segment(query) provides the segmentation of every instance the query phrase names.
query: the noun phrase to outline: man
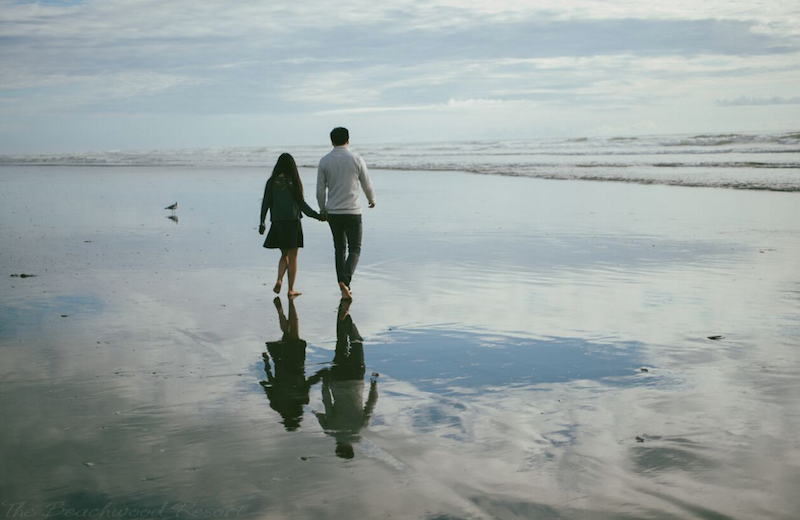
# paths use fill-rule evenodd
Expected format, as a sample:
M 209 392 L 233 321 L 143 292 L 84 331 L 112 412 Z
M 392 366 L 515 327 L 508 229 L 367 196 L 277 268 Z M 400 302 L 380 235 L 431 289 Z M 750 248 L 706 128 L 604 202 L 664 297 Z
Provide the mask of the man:
M 336 127 L 329 133 L 334 149 L 321 159 L 318 167 L 317 196 L 321 214 L 326 215 L 333 235 L 337 276 L 343 300 L 352 300 L 350 284 L 360 256 L 362 235 L 362 225 L 359 183 L 369 201 L 369 208 L 375 208 L 375 196 L 366 165 L 361 157 L 349 150 L 349 133 L 346 128 Z
M 322 401 L 325 408 L 324 412 L 314 412 L 322 429 L 336 440 L 336 455 L 349 460 L 355 456 L 353 444 L 361 440 L 360 431 L 369 426 L 378 398 L 377 380 L 379 373 L 372 372 L 367 400 L 365 404 L 363 398 L 365 386 L 364 376 L 366 371 L 363 344 L 363 340 L 349 313 L 351 300 L 342 300 L 339 307 L 336 330 L 337 340 L 335 353 L 332 365 L 319 371 L 307 381 L 312 385 L 321 379 L 323 383 L 322 388 Z

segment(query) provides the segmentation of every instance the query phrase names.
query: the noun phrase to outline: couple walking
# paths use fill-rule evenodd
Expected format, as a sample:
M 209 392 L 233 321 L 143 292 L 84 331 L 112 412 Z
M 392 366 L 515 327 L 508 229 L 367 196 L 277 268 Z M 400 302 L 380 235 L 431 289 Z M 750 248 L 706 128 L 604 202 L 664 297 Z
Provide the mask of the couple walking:
M 303 236 L 301 223 L 302 213 L 318 220 L 328 222 L 333 236 L 337 277 L 343 300 L 352 300 L 350 285 L 361 252 L 362 226 L 359 185 L 366 194 L 370 208 L 375 208 L 375 196 L 366 165 L 361 157 L 349 150 L 349 133 L 346 128 L 336 127 L 330 133 L 333 150 L 319 161 L 316 195 L 320 210 L 316 212 L 305 202 L 302 184 L 294 158 L 286 152 L 280 156 L 265 187 L 260 216 L 259 234 L 264 234 L 266 213 L 269 209 L 271 225 L 264 244 L 264 248 L 281 249 L 277 280 L 273 290 L 278 294 L 281 289 L 284 275 L 288 273 L 288 296 L 292 298 L 301 294 L 294 287 L 297 271 L 297 250 L 303 246 Z

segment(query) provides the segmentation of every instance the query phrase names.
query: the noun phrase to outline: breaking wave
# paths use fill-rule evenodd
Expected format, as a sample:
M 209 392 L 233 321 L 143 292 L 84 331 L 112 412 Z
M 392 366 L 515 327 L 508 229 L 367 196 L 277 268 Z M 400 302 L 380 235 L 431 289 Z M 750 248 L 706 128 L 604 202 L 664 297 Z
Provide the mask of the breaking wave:
M 372 169 L 439 171 L 462 171 L 479 174 L 529 177 L 533 178 L 598 181 L 782 191 L 800 191 L 800 132 L 762 134 L 735 133 L 661 136 L 619 136 L 608 138 L 589 138 L 428 143 L 364 145 L 354 146 Z M 213 148 L 162 150 L 0 155 L 0 165 L 33 166 L 218 167 L 246 167 L 271 168 L 280 152 L 291 152 L 301 167 L 315 168 L 321 156 L 329 150 L 328 146 L 268 147 Z

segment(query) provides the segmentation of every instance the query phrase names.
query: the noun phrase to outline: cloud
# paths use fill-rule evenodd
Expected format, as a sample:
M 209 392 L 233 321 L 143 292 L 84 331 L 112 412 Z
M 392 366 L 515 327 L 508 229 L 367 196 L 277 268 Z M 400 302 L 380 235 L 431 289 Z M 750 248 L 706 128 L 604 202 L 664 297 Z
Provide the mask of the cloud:
M 755 97 L 742 96 L 732 99 L 721 99 L 716 101 L 717 105 L 722 107 L 745 106 L 757 106 L 780 105 L 789 105 L 800 104 L 800 96 L 796 96 L 787 98 L 780 96 L 773 96 L 768 98 L 764 97 Z
M 72 75 L 59 74 L 49 75 L 12 74 L 0 80 L 0 87 L 16 89 L 33 88 L 33 92 L 25 96 L 18 94 L 14 96 L 0 97 L 0 101 L 14 99 L 14 103 L 8 103 L 3 107 L 9 112 L 24 113 L 47 112 L 68 112 L 87 107 L 93 107 L 104 104 L 120 104 L 136 100 L 142 102 L 170 91 L 183 89 L 200 84 L 201 80 L 193 77 L 149 71 L 136 71 L 132 70 L 112 73 Z
M 391 112 L 402 112 L 425 111 L 431 110 L 436 108 L 436 105 L 418 105 L 416 106 L 379 106 L 357 107 L 345 108 L 319 111 L 314 113 L 314 115 L 324 116 L 368 114 Z
M 446 102 L 418 105 L 396 106 L 380 106 L 358 107 L 319 111 L 315 115 L 343 115 L 368 114 L 384 112 L 404 112 L 423 111 L 427 112 L 436 111 L 459 110 L 477 110 L 489 108 L 499 109 L 514 106 L 530 106 L 534 105 L 528 100 L 513 99 L 509 100 L 497 99 L 459 99 L 451 98 Z
M 663 105 L 671 100 L 699 100 L 712 106 L 711 91 L 718 98 L 734 98 L 739 92 L 782 93 L 799 80 L 800 30 L 785 20 L 797 19 L 800 9 L 777 0 L 767 0 L 759 7 L 742 0 L 698 2 L 681 0 L 651 5 L 632 0 L 608 1 L 506 0 L 399 0 L 389 3 L 349 0 L 332 9 L 320 1 L 256 0 L 249 2 L 170 0 L 94 0 L 53 3 L 0 0 L 0 119 L 17 114 L 41 114 L 43 126 L 51 113 L 81 117 L 102 114 L 118 116 L 199 117 L 298 116 L 383 113 L 399 122 L 404 113 L 426 110 L 454 115 L 487 107 L 542 106 L 604 110 Z
M 509 101 L 497 99 L 471 99 L 459 100 L 452 98 L 445 104 L 449 108 L 453 109 L 476 108 L 482 108 L 489 107 L 487 108 L 497 107 L 509 103 Z

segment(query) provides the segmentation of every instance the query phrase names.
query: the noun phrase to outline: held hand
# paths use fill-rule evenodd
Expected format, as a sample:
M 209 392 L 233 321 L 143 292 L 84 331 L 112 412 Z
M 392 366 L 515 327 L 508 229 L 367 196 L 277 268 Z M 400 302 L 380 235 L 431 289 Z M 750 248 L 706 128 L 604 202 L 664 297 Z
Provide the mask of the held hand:
M 375 207 L 375 202 L 370 202 L 368 206 L 371 209 Z
M 321 215 L 320 213 L 319 221 L 325 222 L 326 220 L 327 222 L 327 213 L 322 213 Z
M 259 227 L 259 234 L 262 235 L 265 233 L 265 225 L 263 222 Z

